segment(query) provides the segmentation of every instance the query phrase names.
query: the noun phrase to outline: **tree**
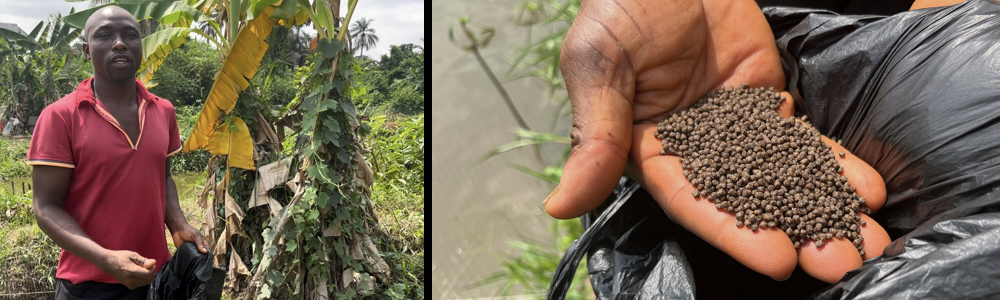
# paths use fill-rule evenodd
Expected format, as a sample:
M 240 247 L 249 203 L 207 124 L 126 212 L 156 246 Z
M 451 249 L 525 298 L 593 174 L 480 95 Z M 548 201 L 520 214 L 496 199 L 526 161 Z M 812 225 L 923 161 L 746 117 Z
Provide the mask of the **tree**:
M 354 37 L 355 49 L 361 50 L 360 55 L 363 55 L 363 51 L 373 48 L 378 43 L 379 39 L 375 32 L 375 29 L 371 27 L 371 23 L 373 20 L 369 18 L 361 18 L 351 26 L 350 31 Z
M 61 16 L 56 15 L 45 21 L 40 22 L 28 35 L 0 28 L 0 104 L 4 120 L 14 117 L 26 122 L 27 117 L 36 115 L 48 104 L 55 101 L 75 89 L 76 85 L 88 76 L 85 61 L 82 55 L 74 55 L 70 43 L 80 35 L 80 30 L 61 22 Z
M 155 79 L 157 85 L 148 89 L 157 95 L 173 102 L 175 106 L 195 105 L 203 101 L 214 83 L 216 74 L 220 68 L 220 62 L 215 50 L 208 43 L 197 41 L 189 41 L 171 53 L 164 61 L 163 65 L 157 73 Z

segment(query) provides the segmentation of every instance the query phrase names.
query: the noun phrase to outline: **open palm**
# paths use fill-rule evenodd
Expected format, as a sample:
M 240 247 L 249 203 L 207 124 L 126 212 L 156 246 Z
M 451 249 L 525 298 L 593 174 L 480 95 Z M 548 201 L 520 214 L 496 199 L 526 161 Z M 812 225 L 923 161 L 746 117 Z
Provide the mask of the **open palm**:
M 629 0 L 596 0 L 584 2 L 564 42 L 561 63 L 573 109 L 573 148 L 559 186 L 546 201 L 547 213 L 558 218 L 573 218 L 595 209 L 610 193 L 623 173 L 638 180 L 654 197 L 670 218 L 751 269 L 776 279 L 787 278 L 798 264 L 810 275 L 828 282 L 835 282 L 847 271 L 861 266 L 861 257 L 849 240 L 835 239 L 820 248 L 809 242 L 796 250 L 787 235 L 775 229 L 753 231 L 736 227 L 735 217 L 715 209 L 714 204 L 691 197 L 692 185 L 684 178 L 677 156 L 660 156 L 661 142 L 654 137 L 656 123 L 671 113 L 690 106 L 711 91 L 721 87 L 749 83 L 751 87 L 771 87 L 784 90 L 784 78 L 774 39 L 763 15 L 753 1 L 695 0 L 648 2 Z M 881 177 L 868 165 L 851 154 L 837 160 L 844 168 L 844 174 L 873 211 L 881 207 L 885 199 L 885 189 Z M 861 227 L 866 259 L 880 255 L 890 238 L 879 225 L 866 216 L 861 216 L 869 225 Z M 790 117 L 794 108 L 786 92 L 786 101 L 778 111 L 783 117 Z M 825 142 L 832 145 L 837 152 L 846 150 L 824 137 Z

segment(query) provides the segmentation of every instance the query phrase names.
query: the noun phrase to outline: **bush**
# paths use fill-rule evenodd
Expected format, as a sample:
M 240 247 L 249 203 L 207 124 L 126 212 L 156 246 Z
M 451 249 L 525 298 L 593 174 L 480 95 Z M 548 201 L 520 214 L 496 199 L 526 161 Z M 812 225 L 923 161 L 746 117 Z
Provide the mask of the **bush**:
M 204 42 L 190 41 L 170 53 L 164 60 L 153 79 L 158 85 L 150 88 L 150 92 L 169 100 L 176 106 L 196 105 L 203 103 L 210 91 L 215 80 L 215 76 L 221 66 L 221 61 L 216 50 Z
M 171 173 L 199 172 L 203 171 L 207 165 L 211 155 L 208 151 L 202 150 L 198 150 L 188 153 L 180 152 L 171 157 L 171 167 Z M 182 137 L 181 140 L 185 140 L 190 134 L 197 120 L 198 115 L 201 111 L 201 106 L 175 106 L 179 131 Z
M 31 193 L 17 194 L 4 190 L 0 190 L 0 239 L 5 240 L 0 246 L 0 265 L 5 273 L 0 278 L 0 294 L 21 293 L 54 290 L 55 273 L 60 251 L 59 247 L 35 225 L 34 215 L 31 211 Z
M 371 118 L 370 126 L 372 130 L 368 138 L 371 144 L 372 152 L 367 159 L 373 163 L 373 169 L 376 178 L 373 193 L 390 193 L 394 190 L 401 190 L 417 194 L 423 194 L 424 172 L 424 122 L 423 113 L 415 116 L 376 116 Z
M 0 141 L 0 181 L 4 182 L 31 176 L 31 168 L 26 162 L 26 156 L 30 141 L 26 139 L 16 139 L 2 138 Z
M 422 298 L 424 293 L 424 224 L 423 197 L 424 175 L 423 114 L 415 116 L 375 116 L 370 120 L 371 132 L 367 137 L 372 151 L 366 159 L 373 164 L 374 182 L 372 201 L 379 216 L 379 225 L 385 236 L 378 245 L 384 259 L 392 268 L 392 285 L 387 287 L 382 294 L 388 298 L 397 299 L 411 299 Z

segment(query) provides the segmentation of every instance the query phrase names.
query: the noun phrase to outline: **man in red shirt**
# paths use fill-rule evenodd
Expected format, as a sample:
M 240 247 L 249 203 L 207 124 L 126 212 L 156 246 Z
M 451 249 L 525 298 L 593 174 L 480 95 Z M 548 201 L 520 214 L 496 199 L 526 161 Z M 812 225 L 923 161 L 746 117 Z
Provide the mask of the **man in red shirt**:
M 86 23 L 83 50 L 87 58 L 93 62 L 94 77 L 81 83 L 77 90 L 45 108 L 39 117 L 30 145 L 28 160 L 33 167 L 34 197 L 33 208 L 39 227 L 63 249 L 57 269 L 56 297 L 60 299 L 144 299 L 154 276 L 171 257 L 166 244 L 164 225 L 169 229 L 176 246 L 193 241 L 202 253 L 208 252 L 204 239 L 194 227 L 188 224 L 179 206 L 175 183 L 171 177 L 169 156 L 180 151 L 181 145 L 174 108 L 171 103 L 148 92 L 134 77 L 143 57 L 141 39 L 136 19 L 121 7 L 109 6 L 94 13 Z

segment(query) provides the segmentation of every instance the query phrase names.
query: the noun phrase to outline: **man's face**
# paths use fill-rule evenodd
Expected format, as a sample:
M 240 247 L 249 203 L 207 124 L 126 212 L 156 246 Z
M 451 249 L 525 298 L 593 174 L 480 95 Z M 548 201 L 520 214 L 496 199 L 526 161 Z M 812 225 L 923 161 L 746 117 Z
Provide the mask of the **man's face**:
M 107 7 L 96 12 L 87 23 L 85 34 L 87 35 L 87 43 L 83 43 L 83 49 L 88 59 L 92 60 L 95 73 L 102 75 L 114 81 L 134 80 L 138 68 L 142 61 L 142 46 L 137 21 L 126 11 L 117 7 Z

